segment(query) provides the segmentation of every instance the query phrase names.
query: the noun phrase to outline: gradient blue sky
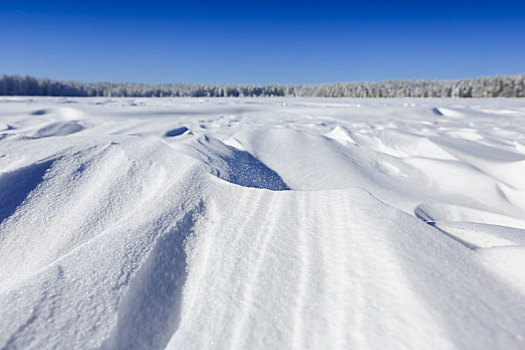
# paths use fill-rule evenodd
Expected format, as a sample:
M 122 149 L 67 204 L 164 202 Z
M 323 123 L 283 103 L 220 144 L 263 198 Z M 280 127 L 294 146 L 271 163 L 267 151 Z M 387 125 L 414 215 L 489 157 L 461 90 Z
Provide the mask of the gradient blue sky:
M 190 1 L 17 1 L 1 0 L 0 5 L 0 73 L 30 75 L 70 80 L 162 83 L 184 82 L 207 83 L 316 83 L 342 81 L 376 81 L 390 79 L 450 79 L 491 75 L 525 73 L 525 1 L 438 1 L 377 1 L 372 2 L 332 1 Z

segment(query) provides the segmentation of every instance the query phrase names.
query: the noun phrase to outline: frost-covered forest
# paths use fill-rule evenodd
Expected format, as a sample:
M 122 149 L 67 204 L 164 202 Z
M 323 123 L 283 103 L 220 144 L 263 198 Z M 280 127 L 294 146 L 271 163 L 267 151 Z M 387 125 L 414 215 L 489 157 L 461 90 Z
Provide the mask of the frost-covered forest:
M 6 75 L 0 75 L 0 95 L 62 96 L 79 96 L 146 97 L 243 97 L 266 96 L 333 97 L 525 97 L 525 74 L 516 76 L 483 77 L 474 79 L 468 79 L 441 81 L 427 80 L 395 80 L 379 82 L 362 82 L 336 83 L 312 85 L 224 85 L 202 84 L 163 84 L 153 85 L 138 83 L 111 83 L 107 82 L 91 83 L 71 81 L 60 81 L 44 78 L 37 78 L 30 76 Z

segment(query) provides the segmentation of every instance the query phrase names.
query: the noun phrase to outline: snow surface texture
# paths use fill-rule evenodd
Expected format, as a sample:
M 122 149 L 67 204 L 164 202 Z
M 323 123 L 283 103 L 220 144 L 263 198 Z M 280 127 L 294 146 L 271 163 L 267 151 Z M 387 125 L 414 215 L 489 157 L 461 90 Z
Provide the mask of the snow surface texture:
M 4 349 L 204 349 L 339 349 L 525 349 L 525 100 L 470 100 L 180 99 L 28 98 L 16 97 L 0 99 L 0 347 Z

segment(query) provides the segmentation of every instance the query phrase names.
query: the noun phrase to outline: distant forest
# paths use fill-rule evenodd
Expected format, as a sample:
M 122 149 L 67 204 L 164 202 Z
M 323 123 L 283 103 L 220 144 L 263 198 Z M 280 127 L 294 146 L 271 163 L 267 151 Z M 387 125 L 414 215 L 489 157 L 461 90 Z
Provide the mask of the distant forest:
M 60 81 L 44 78 L 37 78 L 30 76 L 6 75 L 0 75 L 0 95 L 15 96 L 19 95 L 32 96 L 67 96 L 90 97 L 98 96 L 111 97 L 268 97 L 275 96 L 298 97 L 440 97 L 467 98 L 496 97 L 525 97 L 525 75 L 511 76 L 484 77 L 473 79 L 449 80 L 445 81 L 423 80 L 395 80 L 379 82 L 358 82 L 309 85 L 224 85 L 202 84 L 163 84 L 153 85 L 137 83 L 111 83 L 107 82 L 93 83 L 70 81 Z

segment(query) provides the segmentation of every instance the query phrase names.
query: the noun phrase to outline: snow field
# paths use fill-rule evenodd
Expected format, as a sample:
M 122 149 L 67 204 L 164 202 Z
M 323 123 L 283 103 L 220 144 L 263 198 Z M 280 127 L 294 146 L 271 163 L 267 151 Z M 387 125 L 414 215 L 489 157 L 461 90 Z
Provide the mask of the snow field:
M 382 349 L 519 349 L 525 347 L 525 276 L 521 268 L 525 262 L 525 105 L 522 100 L 353 99 L 187 99 L 28 98 L 16 97 L 0 99 L 0 330 L 0 348 L 198 349 L 343 348 Z

